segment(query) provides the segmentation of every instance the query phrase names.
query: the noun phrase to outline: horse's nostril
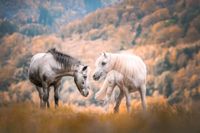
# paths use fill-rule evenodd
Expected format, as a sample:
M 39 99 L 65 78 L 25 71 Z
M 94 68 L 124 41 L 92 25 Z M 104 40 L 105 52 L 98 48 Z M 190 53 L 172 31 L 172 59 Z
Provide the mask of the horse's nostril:
M 96 79 L 96 75 L 94 73 L 93 78 L 94 79 Z
M 95 74 L 93 76 L 94 81 L 95 80 L 99 80 L 100 78 L 101 77 Z

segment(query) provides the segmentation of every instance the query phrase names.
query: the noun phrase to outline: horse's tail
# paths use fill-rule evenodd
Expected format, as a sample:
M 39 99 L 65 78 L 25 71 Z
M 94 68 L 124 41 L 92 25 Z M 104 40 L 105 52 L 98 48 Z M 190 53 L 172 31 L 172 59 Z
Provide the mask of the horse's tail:
M 104 99 L 106 95 L 108 86 L 107 87 L 107 82 L 105 79 L 105 82 L 104 82 L 102 87 L 101 88 L 95 95 L 95 99 L 100 100 L 104 100 Z

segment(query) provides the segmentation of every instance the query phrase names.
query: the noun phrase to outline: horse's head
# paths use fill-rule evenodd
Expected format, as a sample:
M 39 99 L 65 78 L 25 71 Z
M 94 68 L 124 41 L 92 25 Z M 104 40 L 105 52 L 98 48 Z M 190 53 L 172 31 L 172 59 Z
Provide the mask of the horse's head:
M 74 76 L 74 80 L 77 87 L 79 91 L 83 96 L 87 97 L 89 93 L 89 88 L 88 73 L 88 66 L 80 65 L 79 65 L 76 70 Z
M 96 67 L 93 77 L 94 80 L 100 80 L 98 79 L 106 77 L 107 74 L 110 70 L 110 62 L 111 64 L 110 59 L 111 58 L 110 55 L 107 53 L 102 53 L 98 58 L 96 61 L 95 66 L 96 64 Z

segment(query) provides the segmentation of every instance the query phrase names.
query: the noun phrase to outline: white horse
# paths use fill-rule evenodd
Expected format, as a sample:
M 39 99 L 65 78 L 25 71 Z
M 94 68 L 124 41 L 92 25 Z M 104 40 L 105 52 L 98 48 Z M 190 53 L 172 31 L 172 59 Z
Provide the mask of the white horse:
M 116 104 L 114 108 L 114 112 L 118 112 L 121 101 L 124 96 L 126 97 L 126 103 L 127 111 L 130 112 L 131 110 L 130 105 L 131 107 L 131 100 L 130 95 L 129 93 L 137 91 L 139 91 L 141 96 L 142 106 L 145 111 L 146 109 L 146 82 L 147 70 L 146 66 L 140 57 L 139 57 L 135 55 L 125 54 L 121 54 L 103 53 L 96 61 L 96 69 L 94 74 L 93 77 L 94 80 L 98 80 L 106 77 L 106 79 L 102 88 L 96 95 L 96 98 L 101 97 L 107 93 L 107 95 L 105 101 L 109 101 L 109 98 L 112 93 L 113 90 L 116 85 L 120 88 L 120 93 L 117 99 Z

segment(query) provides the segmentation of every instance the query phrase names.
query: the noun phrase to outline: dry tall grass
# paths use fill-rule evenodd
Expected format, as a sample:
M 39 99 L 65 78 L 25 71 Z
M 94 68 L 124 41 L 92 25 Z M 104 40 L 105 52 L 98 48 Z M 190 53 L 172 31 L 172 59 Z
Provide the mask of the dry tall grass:
M 200 124 L 200 119 L 199 104 L 194 105 L 187 108 L 183 106 L 174 106 L 168 105 L 163 99 L 157 98 L 159 99 L 150 99 L 148 103 L 149 107 L 147 113 L 145 114 L 141 111 L 140 104 L 134 100 L 133 104 L 133 110 L 131 114 L 127 114 L 125 110 L 123 105 L 119 114 L 107 113 L 103 113 L 94 107 L 87 107 L 81 109 L 76 107 L 70 106 L 65 106 L 54 109 L 55 108 L 41 110 L 37 106 L 33 105 L 24 104 L 16 104 L 0 107 L 0 132 L 3 133 L 46 133 L 79 133 L 77 132 L 86 133 L 84 132 L 91 133 L 114 133 L 119 132 L 123 133 L 127 132 L 134 133 L 173 133 L 199 133 L 200 131 L 199 122 Z

